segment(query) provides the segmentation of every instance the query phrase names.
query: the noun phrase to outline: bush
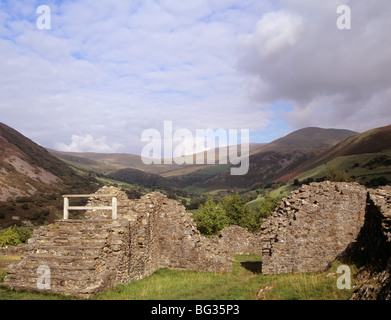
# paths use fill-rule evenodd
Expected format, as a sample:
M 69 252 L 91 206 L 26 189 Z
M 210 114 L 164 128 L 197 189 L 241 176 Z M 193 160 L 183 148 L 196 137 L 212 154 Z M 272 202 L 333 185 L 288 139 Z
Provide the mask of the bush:
M 259 215 L 261 219 L 265 219 L 269 217 L 274 210 L 276 209 L 279 204 L 281 200 L 281 198 L 276 197 L 272 197 L 269 192 L 266 192 L 257 209 Z
M 11 226 L 0 233 L 0 247 L 11 246 L 15 246 L 24 243 L 26 243 L 29 238 L 30 238 L 32 234 L 32 230 L 30 228 L 24 227 L 19 227 L 15 225 Z
M 27 243 L 28 239 L 32 236 L 32 232 L 33 233 L 31 229 L 26 227 L 16 227 L 16 231 L 18 235 L 19 239 L 21 243 Z
M 197 225 L 198 230 L 204 235 L 209 236 L 218 235 L 221 230 L 229 225 L 229 219 L 226 214 L 221 203 L 216 204 L 213 199 L 209 199 L 205 204 L 200 204 L 199 212 L 195 215 L 194 220 Z
M 260 226 L 259 220 L 256 216 L 251 210 L 248 206 L 245 206 L 246 202 L 241 196 L 237 194 L 233 194 L 225 197 L 222 202 L 223 207 L 229 220 L 229 225 L 237 225 L 241 227 L 246 228 L 251 232 L 257 232 Z
M 205 204 L 201 204 L 198 212 L 194 217 L 197 227 L 202 234 L 207 236 L 218 235 L 223 228 L 232 225 L 236 225 L 248 229 L 249 232 L 257 232 L 260 227 L 260 221 L 256 214 L 246 205 L 246 201 L 238 194 L 233 194 L 225 197 L 221 202 L 215 203 L 211 197 Z
M 15 246 L 21 243 L 20 238 L 19 240 L 19 235 L 16 229 L 18 227 L 14 226 L 12 226 L 8 228 L 0 235 L 0 247 L 11 246 Z
M 332 167 L 331 167 L 327 173 L 325 177 L 326 180 L 333 182 L 353 182 L 353 179 L 348 176 L 345 172 L 337 169 L 338 168 Z

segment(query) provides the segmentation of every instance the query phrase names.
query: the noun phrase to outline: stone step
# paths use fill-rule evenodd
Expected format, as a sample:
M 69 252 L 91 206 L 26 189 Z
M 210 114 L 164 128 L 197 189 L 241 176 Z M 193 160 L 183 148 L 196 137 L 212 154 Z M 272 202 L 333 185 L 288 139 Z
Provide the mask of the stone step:
M 110 227 L 118 225 L 120 222 L 120 220 L 104 219 L 95 220 L 93 219 L 88 219 L 84 220 L 55 220 L 54 222 L 54 226 L 57 226 L 63 228 L 97 228 L 97 229 L 106 227 Z
M 51 289 L 47 292 L 74 295 L 84 298 L 96 293 L 102 289 L 107 278 L 105 261 L 101 261 L 107 255 L 103 254 L 108 244 L 112 248 L 122 244 L 124 228 L 130 223 L 126 220 L 98 219 L 100 220 L 57 220 L 54 224 L 42 227 L 35 232 L 29 243 L 28 251 L 22 255 L 21 260 L 7 269 L 7 275 L 3 284 L 11 288 L 26 290 L 35 290 L 41 292 L 37 287 L 37 281 L 41 275 L 36 274 L 39 266 L 49 266 L 50 272 Z
M 39 276 L 26 273 L 19 273 L 19 274 L 6 275 L 5 281 L 1 284 L 13 289 L 22 290 L 34 290 L 39 292 L 43 291 L 56 294 L 71 295 L 75 295 L 75 291 L 77 290 L 79 296 L 87 295 L 86 297 L 97 292 L 103 286 L 103 282 L 99 278 L 87 276 L 63 276 L 51 275 L 49 283 L 50 283 L 50 289 L 44 290 L 40 290 L 38 287 Z
M 62 266 L 51 264 L 52 265 L 47 265 L 45 266 L 49 267 L 52 274 L 56 274 L 61 273 L 59 274 L 69 273 L 73 273 L 87 271 L 91 271 L 96 270 L 95 263 L 90 263 L 92 264 L 87 264 L 71 266 Z M 25 264 L 21 264 L 9 269 L 7 273 L 12 274 L 22 272 L 36 273 L 38 269 L 38 268 L 42 266 L 40 263 L 27 263 Z
M 82 247 L 90 247 L 88 246 L 102 247 L 105 245 L 106 241 L 106 237 L 96 238 L 88 238 L 72 236 L 73 237 L 63 237 L 45 238 L 39 239 L 34 242 L 31 242 L 31 244 L 35 243 L 35 247 L 39 246 L 39 247 L 48 245 L 61 247 L 68 246 L 77 247 L 75 246 Z
M 33 254 L 29 253 L 30 254 L 23 255 L 21 258 L 20 264 L 23 265 L 23 262 L 34 263 L 38 263 L 41 265 L 50 265 L 65 266 L 74 265 L 80 266 L 93 263 L 101 256 L 97 254 L 85 255 L 66 255 L 66 256 L 51 254 L 37 253 Z
M 83 237 L 100 237 L 107 236 L 110 232 L 111 229 L 105 227 L 89 229 L 77 228 L 72 228 L 60 227 L 56 229 L 54 228 L 42 228 L 37 232 L 37 236 L 56 237 L 78 236 Z
M 101 252 L 103 247 L 101 246 L 78 247 L 66 246 L 50 245 L 46 245 L 44 246 L 40 246 L 36 249 L 34 253 L 39 254 L 46 254 L 60 256 L 85 256 L 87 257 L 93 255 L 99 255 Z
M 10 282 L 4 282 L 0 284 L 2 286 L 10 288 L 8 289 L 16 290 L 20 290 L 38 292 L 42 293 L 45 292 L 54 294 L 71 295 L 72 293 L 68 288 L 64 287 L 58 287 L 54 289 L 53 288 L 49 289 L 38 289 L 37 284 L 33 285 L 24 283 L 16 282 L 8 281 Z
M 16 272 L 14 273 L 8 273 L 6 277 L 7 277 L 7 280 L 14 280 L 18 279 L 23 281 L 26 280 L 26 283 L 31 282 L 35 282 L 35 284 L 40 276 L 35 272 Z M 50 276 L 51 281 L 55 280 L 56 281 L 87 281 L 91 280 L 91 276 L 89 275 L 83 275 L 82 273 L 71 275 L 59 275 L 51 273 Z
M 14 282 L 10 281 L 8 282 L 4 282 L 0 284 L 0 286 L 8 287 L 13 290 L 20 290 L 37 292 L 41 293 L 60 294 L 66 296 L 73 296 L 79 298 L 87 299 L 100 291 L 103 286 L 102 284 L 96 284 L 92 283 L 83 289 L 78 289 L 76 295 L 75 288 L 56 284 L 52 282 L 50 289 L 38 289 L 37 284 L 35 283 L 28 283 Z

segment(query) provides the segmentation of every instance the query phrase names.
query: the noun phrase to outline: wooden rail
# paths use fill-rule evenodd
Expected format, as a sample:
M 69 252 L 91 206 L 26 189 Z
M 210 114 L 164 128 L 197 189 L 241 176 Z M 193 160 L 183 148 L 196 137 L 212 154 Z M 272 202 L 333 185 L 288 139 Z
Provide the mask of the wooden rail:
M 68 220 L 69 218 L 69 211 L 76 210 L 112 210 L 112 219 L 115 220 L 117 219 L 117 199 L 116 195 L 110 194 L 101 194 L 103 195 L 97 194 L 84 194 L 80 195 L 63 195 L 64 201 L 64 220 Z M 91 197 L 110 197 L 112 198 L 112 202 L 111 206 L 89 207 L 91 206 L 70 206 L 69 203 L 69 199 L 72 198 L 89 198 Z

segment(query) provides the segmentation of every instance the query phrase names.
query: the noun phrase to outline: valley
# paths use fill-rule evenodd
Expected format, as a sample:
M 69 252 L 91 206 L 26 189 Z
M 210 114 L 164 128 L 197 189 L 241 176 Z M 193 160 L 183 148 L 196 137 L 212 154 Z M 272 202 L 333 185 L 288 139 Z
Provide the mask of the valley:
M 105 185 L 119 186 L 125 190 L 129 198 L 135 199 L 152 191 L 159 191 L 178 201 L 191 211 L 195 210 L 209 198 L 220 201 L 229 194 L 239 194 L 252 210 L 256 212 L 266 192 L 280 198 L 303 184 L 315 181 L 323 181 L 330 169 L 335 168 L 344 173 L 346 179 L 371 187 L 386 185 L 391 182 L 391 146 L 388 142 L 391 137 L 391 126 L 378 128 L 362 133 L 339 129 L 306 128 L 295 131 L 281 138 L 266 144 L 250 143 L 249 172 L 243 176 L 230 176 L 231 164 L 200 164 L 145 165 L 139 156 L 131 154 L 63 152 L 41 147 L 5 124 L 0 124 L 0 225 L 4 227 L 14 224 L 35 225 L 62 217 L 62 193 L 90 193 Z M 219 149 L 215 149 L 215 155 L 218 160 Z M 203 155 L 206 160 L 206 151 Z

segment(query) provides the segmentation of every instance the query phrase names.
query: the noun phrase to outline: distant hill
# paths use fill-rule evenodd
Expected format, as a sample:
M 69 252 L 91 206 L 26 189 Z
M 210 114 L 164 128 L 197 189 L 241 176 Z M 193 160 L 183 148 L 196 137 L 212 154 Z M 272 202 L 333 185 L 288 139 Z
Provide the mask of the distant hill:
M 170 177 L 181 176 L 191 174 L 205 169 L 209 173 L 211 168 L 215 167 L 217 165 L 196 164 L 196 155 L 190 155 L 186 157 L 194 164 L 177 165 L 174 160 L 172 165 L 160 164 L 155 164 L 147 165 L 142 162 L 141 156 L 132 154 L 116 153 L 71 152 L 59 151 L 47 148 L 47 150 L 53 155 L 70 165 L 83 170 L 106 175 L 110 175 L 121 169 L 135 169 L 150 173 L 157 174 L 166 177 Z M 256 152 L 266 144 L 259 143 L 250 143 L 249 152 Z M 217 160 L 219 149 L 215 149 L 216 158 Z M 204 153 L 204 159 L 206 159 L 206 153 Z
M 326 129 L 314 127 L 309 127 L 294 131 L 286 136 L 276 140 L 266 145 L 257 151 L 274 151 L 276 152 L 280 151 L 304 149 L 317 149 L 328 148 L 357 133 L 353 131 L 342 129 Z
M 4 202 L 4 206 L 0 205 L 0 223 L 4 223 L 10 220 L 10 215 L 17 216 L 21 213 L 30 217 L 40 211 L 43 211 L 43 205 L 48 200 L 58 200 L 57 205 L 61 206 L 61 193 L 77 193 L 95 190 L 98 186 L 98 181 L 87 175 L 79 175 L 72 169 L 62 161 L 52 155 L 45 149 L 7 125 L 0 123 L 0 202 Z M 23 210 L 19 210 L 24 203 Z M 6 203 L 7 199 L 11 201 Z
M 140 156 L 129 154 L 109 154 L 65 152 L 48 150 L 54 155 L 69 164 L 81 169 L 106 175 L 111 178 L 148 187 L 152 184 L 156 186 L 164 186 L 185 188 L 193 185 L 205 188 L 229 188 L 233 187 L 246 188 L 256 183 L 268 183 L 290 171 L 300 164 L 357 132 L 340 129 L 326 129 L 310 127 L 298 130 L 284 137 L 267 144 L 250 143 L 250 169 L 248 174 L 244 176 L 231 176 L 229 171 L 230 165 L 199 165 L 195 164 L 181 165 L 174 164 L 170 165 L 146 165 L 142 163 Z M 216 149 L 215 153 L 217 158 L 220 149 Z M 168 178 L 163 181 L 159 176 Z M 155 175 L 143 175 L 142 172 Z M 196 155 L 188 157 L 195 159 Z M 206 158 L 206 152 L 203 157 Z
M 391 125 L 377 128 L 365 132 L 356 134 L 351 136 L 332 147 L 322 152 L 315 157 L 307 161 L 296 167 L 294 172 L 291 173 L 291 177 L 297 177 L 301 179 L 314 178 L 320 178 L 325 175 L 329 168 L 333 166 L 341 170 L 345 171 L 348 175 L 358 179 L 362 183 L 370 183 L 371 180 L 381 177 L 388 177 L 391 181 Z M 280 180 L 284 181 L 288 178 L 286 176 Z
M 355 132 L 349 130 L 333 129 L 326 129 L 311 127 L 295 131 L 282 138 L 276 140 L 259 148 L 250 155 L 250 165 L 249 172 L 244 176 L 231 176 L 229 171 L 219 174 L 203 183 L 197 185 L 201 187 L 208 188 L 231 187 L 246 188 L 258 185 L 264 185 L 286 175 L 289 177 L 290 172 L 294 171 L 296 167 L 336 144 L 355 134 Z

